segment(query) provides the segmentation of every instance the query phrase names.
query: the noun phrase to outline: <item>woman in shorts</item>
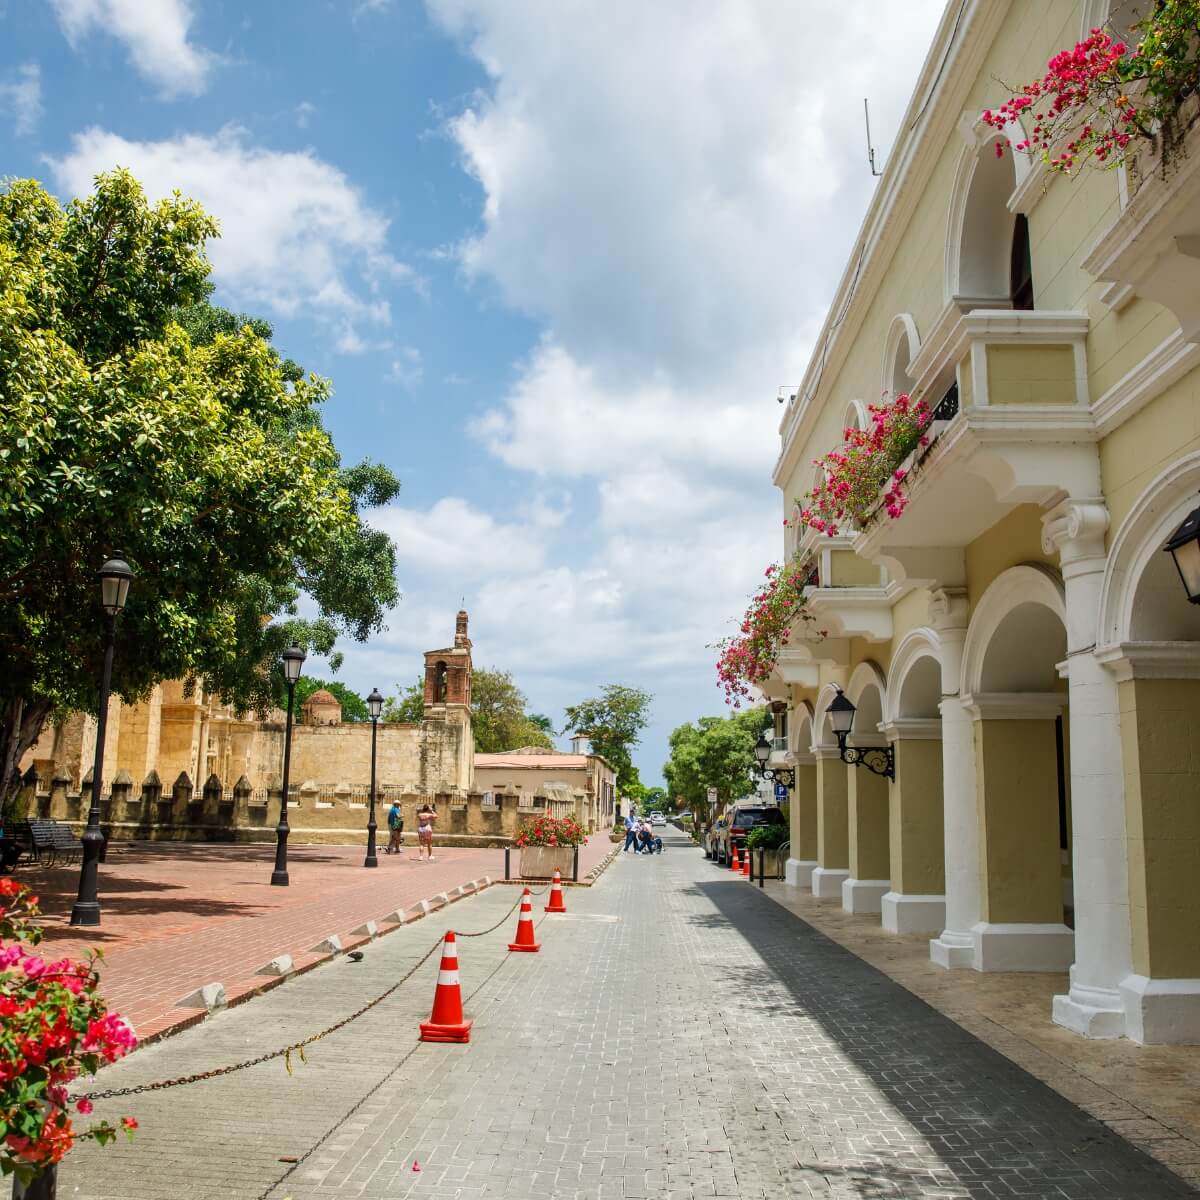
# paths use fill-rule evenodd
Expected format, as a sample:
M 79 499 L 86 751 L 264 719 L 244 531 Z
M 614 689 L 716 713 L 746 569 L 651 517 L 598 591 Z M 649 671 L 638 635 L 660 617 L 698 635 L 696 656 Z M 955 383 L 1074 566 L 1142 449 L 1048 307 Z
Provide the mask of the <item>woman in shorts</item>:
M 436 810 L 427 802 L 421 805 L 417 813 L 418 831 L 418 860 L 420 860 L 422 847 L 426 852 L 427 861 L 433 861 L 433 837 L 434 825 L 437 818 Z

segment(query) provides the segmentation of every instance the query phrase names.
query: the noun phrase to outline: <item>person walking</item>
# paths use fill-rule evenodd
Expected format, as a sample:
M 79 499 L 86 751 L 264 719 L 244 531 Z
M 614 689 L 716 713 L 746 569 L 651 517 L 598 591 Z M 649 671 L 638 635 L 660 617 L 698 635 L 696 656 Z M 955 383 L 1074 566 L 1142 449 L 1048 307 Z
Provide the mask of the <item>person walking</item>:
M 632 815 L 632 813 L 628 813 L 624 820 L 626 834 L 626 838 L 622 853 L 627 852 L 632 847 L 635 853 L 638 853 L 638 829 L 637 824 Z
M 433 835 L 434 827 L 437 817 L 436 810 L 427 802 L 423 802 L 417 813 L 418 829 L 418 861 L 421 861 L 421 849 L 425 848 L 427 861 L 433 862 Z
M 388 845 L 385 849 L 386 854 L 397 854 L 402 852 L 403 817 L 399 799 L 393 799 L 387 814 L 387 821 L 389 832 L 389 840 Z

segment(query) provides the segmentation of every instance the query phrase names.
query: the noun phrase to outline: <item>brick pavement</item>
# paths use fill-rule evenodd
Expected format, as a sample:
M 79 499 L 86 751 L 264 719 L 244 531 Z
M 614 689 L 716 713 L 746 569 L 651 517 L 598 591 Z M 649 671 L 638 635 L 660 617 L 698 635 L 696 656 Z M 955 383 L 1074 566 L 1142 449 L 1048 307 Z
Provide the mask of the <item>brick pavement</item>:
M 428 1014 L 436 965 L 430 962 L 387 1003 L 318 1045 L 290 1078 L 275 1063 L 183 1088 L 97 1104 L 104 1116 L 133 1112 L 143 1124 L 135 1144 L 75 1151 L 62 1170 L 62 1193 L 83 1200 L 183 1200 L 437 1197 L 571 1200 L 801 1197 L 942 1198 L 1055 1197 L 1059 1200 L 1164 1199 L 1197 1194 L 1183 1181 L 977 1039 L 747 884 L 711 867 L 676 836 L 661 859 L 620 859 L 593 889 L 568 892 L 569 916 L 542 921 L 540 955 L 506 955 L 507 929 L 460 944 L 460 963 L 475 1033 L 469 1047 L 416 1044 L 416 1023 Z M 138 1054 L 103 1073 L 103 1086 L 125 1085 L 214 1065 L 296 1036 L 352 1009 L 416 961 L 446 922 L 480 929 L 504 912 L 515 893 L 497 887 L 373 945 L 360 965 L 340 960 Z
M 288 888 L 268 884 L 274 861 L 274 845 L 143 844 L 113 847 L 100 875 L 103 921 L 99 929 L 80 930 L 67 924 L 78 885 L 78 867 L 22 871 L 19 876 L 37 890 L 46 919 L 45 952 L 81 954 L 91 946 L 104 950 L 103 990 L 112 1007 L 127 1017 L 144 1040 L 197 1020 L 198 1012 L 177 1007 L 178 1000 L 206 983 L 222 981 L 232 1002 L 263 987 L 267 980 L 255 972 L 279 955 L 288 953 L 300 970 L 325 957 L 311 950 L 323 938 L 336 933 L 347 946 L 357 941 L 350 932 L 372 919 L 388 930 L 384 915 L 486 875 L 503 877 L 503 850 L 437 846 L 433 863 L 417 862 L 415 848 L 406 847 L 403 856 L 380 855 L 377 870 L 362 868 L 363 847 L 290 845 Z M 593 838 L 581 852 L 581 876 L 611 848 L 606 838 Z

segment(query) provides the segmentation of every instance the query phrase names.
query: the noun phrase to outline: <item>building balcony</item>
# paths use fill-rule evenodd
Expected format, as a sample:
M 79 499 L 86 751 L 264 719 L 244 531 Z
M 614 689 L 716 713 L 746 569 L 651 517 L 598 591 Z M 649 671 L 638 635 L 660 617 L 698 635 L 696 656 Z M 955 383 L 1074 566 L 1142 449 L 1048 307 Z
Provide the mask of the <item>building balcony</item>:
M 1083 269 L 1111 285 L 1103 300 L 1118 310 L 1134 295 L 1164 306 L 1179 320 L 1183 341 L 1200 344 L 1200 118 L 1200 100 L 1194 97 L 1187 102 L 1192 127 L 1169 169 L 1164 173 L 1158 160 L 1147 156 L 1134 162 L 1127 176 L 1136 189 L 1111 227 L 1103 234 L 1082 262 Z

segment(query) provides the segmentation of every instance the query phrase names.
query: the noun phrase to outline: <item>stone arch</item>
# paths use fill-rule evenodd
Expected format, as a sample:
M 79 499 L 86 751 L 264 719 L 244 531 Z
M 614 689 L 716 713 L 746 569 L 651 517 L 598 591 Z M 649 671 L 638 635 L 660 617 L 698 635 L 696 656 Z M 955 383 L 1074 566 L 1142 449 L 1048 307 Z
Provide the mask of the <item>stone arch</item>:
M 1200 606 L 1189 604 L 1170 555 L 1162 551 L 1164 544 L 1192 509 L 1200 503 L 1200 452 L 1194 452 L 1175 461 L 1142 492 L 1112 539 L 1100 599 L 1099 642 L 1112 647 L 1129 642 L 1170 641 L 1200 641 Z
M 938 719 L 940 715 L 938 706 L 942 697 L 940 657 L 940 639 L 936 631 L 927 627 L 919 627 L 908 632 L 897 645 L 891 660 L 889 685 L 884 713 L 885 722 L 890 723 L 905 719 Z
M 842 429 L 856 428 L 862 430 L 868 428 L 869 418 L 866 405 L 860 400 L 852 399 L 847 405 L 842 424 Z
M 886 679 L 879 665 L 871 660 L 864 660 L 853 670 L 844 692 L 857 709 L 851 741 L 865 744 L 871 741 L 879 742 L 882 738 L 878 727 L 883 721 L 887 688 Z
M 811 757 L 813 738 L 813 705 L 806 700 L 792 708 L 792 717 L 789 727 L 789 751 L 795 756 L 806 759 Z
M 1020 564 L 1001 573 L 986 590 L 974 609 L 964 644 L 961 693 L 970 696 L 985 693 L 1055 691 L 1053 679 L 1044 677 L 1047 659 L 1051 669 L 1066 656 L 1066 633 L 1065 594 L 1059 573 L 1041 564 Z M 1048 612 L 1051 622 L 1042 615 Z
M 836 749 L 837 741 L 828 714 L 828 708 L 839 690 L 833 683 L 827 683 L 820 689 L 815 703 L 812 724 L 813 739 L 811 745 L 813 750 L 822 749 Z
M 914 318 L 908 313 L 901 313 L 894 318 L 889 329 L 885 345 L 881 383 L 881 394 L 892 400 L 901 393 L 910 393 L 914 382 L 909 374 L 910 366 L 920 351 L 920 340 Z
M 1117 40 L 1127 40 L 1130 25 L 1153 12 L 1154 0 L 1089 0 L 1084 6 L 1083 19 L 1080 31 L 1080 39 L 1086 38 L 1093 28 L 1106 27 Z
M 1009 198 L 1031 169 L 1028 155 L 1011 152 L 996 154 L 996 142 L 1010 135 L 978 123 L 971 141 L 960 156 L 951 196 L 946 245 L 944 290 L 946 302 L 958 300 L 964 307 L 1010 307 L 1012 240 L 1016 218 L 1008 207 Z M 1019 141 L 1020 133 L 1011 140 Z

